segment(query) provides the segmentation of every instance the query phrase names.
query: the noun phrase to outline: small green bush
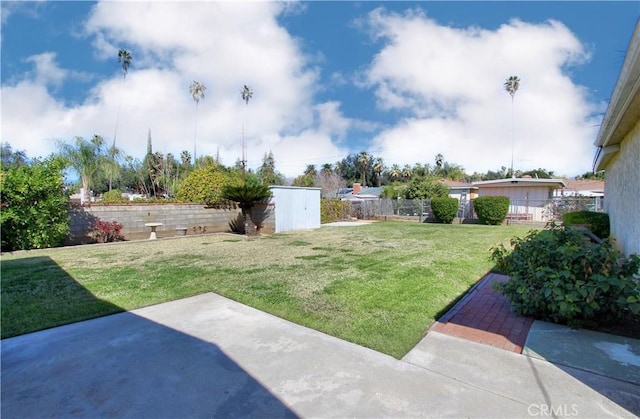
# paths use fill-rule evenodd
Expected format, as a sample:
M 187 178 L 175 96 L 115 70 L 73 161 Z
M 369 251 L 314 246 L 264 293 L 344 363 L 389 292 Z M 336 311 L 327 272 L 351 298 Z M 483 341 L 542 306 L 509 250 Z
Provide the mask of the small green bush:
M 437 198 L 433 198 L 431 201 L 431 206 L 434 216 L 441 222 L 447 224 L 451 224 L 456 216 L 458 211 L 458 207 L 459 203 L 458 199 L 449 197 L 441 197 Z
M 113 190 L 106 192 L 104 192 L 102 202 L 105 203 L 124 203 L 129 201 L 123 198 L 122 199 L 122 194 L 121 190 L 117 189 L 113 189 Z
M 564 226 L 569 226 L 577 224 L 581 224 L 588 225 L 590 230 L 597 236 L 603 239 L 608 238 L 610 234 L 609 214 L 590 211 L 576 211 L 574 212 L 569 212 L 564 214 L 562 218 Z
M 487 196 L 483 197 L 479 197 L 474 199 L 473 203 L 474 209 L 479 219 L 481 224 L 496 225 L 503 223 L 506 218 L 509 208 L 510 201 L 508 197 L 502 196 Z
M 552 224 L 543 230 L 532 231 L 523 238 L 515 238 L 511 240 L 512 251 L 501 245 L 493 248 L 491 258 L 499 270 L 511 277 L 507 282 L 495 284 L 495 288 L 509 298 L 512 307 L 519 315 L 532 316 L 538 319 L 578 326 L 586 320 L 607 321 L 640 314 L 640 257 L 634 255 L 626 258 L 616 251 L 608 240 L 598 243 L 585 241 L 582 232 Z
M 321 199 L 321 223 L 328 223 L 337 221 L 345 219 L 349 217 L 350 209 L 348 201 L 342 201 L 338 199 Z

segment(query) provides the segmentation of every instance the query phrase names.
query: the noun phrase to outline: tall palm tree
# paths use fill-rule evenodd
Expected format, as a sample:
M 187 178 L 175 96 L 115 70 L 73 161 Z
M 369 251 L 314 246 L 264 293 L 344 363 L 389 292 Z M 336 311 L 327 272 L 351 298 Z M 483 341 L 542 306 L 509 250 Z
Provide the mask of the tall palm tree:
M 360 170 L 361 176 L 361 183 L 363 187 L 367 186 L 366 181 L 367 181 L 366 176 L 368 168 L 368 166 L 371 160 L 371 156 L 366 152 L 362 151 L 358 156 L 357 159 L 357 163 Z
M 381 175 L 385 169 L 384 162 L 382 158 L 380 157 L 376 157 L 374 161 L 373 168 L 373 172 L 376 178 L 377 182 L 377 186 L 380 187 L 381 183 Z
M 246 172 L 247 156 L 245 136 L 245 123 L 243 120 L 242 131 L 242 171 L 243 183 L 246 184 Z M 247 108 L 249 101 L 253 96 L 253 91 L 248 85 L 244 85 L 240 92 L 242 100 L 244 101 Z M 245 116 L 246 119 L 246 113 Z
M 83 204 L 90 201 L 90 193 L 89 189 L 96 179 L 97 174 L 104 167 L 105 161 L 104 141 L 102 137 L 98 135 L 94 135 L 92 139 L 88 141 L 81 137 L 75 137 L 75 145 L 67 144 L 62 142 L 58 144 L 61 156 L 68 160 L 71 166 L 78 174 L 82 183 L 83 193 L 81 200 Z
M 413 172 L 409 164 L 405 164 L 402 170 L 402 177 L 406 180 L 404 181 L 409 181 L 413 175 Z
M 118 53 L 118 61 L 122 68 L 123 72 L 123 86 L 126 79 L 126 75 L 128 74 L 128 70 L 132 63 L 133 59 L 132 55 L 128 50 L 124 49 L 120 49 Z M 113 147 L 115 147 L 119 120 L 120 108 L 122 100 L 122 94 L 121 92 L 120 99 L 117 114 L 115 131 L 113 141 Z
M 325 175 L 329 175 L 333 174 L 333 166 L 329 163 L 324 163 L 322 166 L 322 171 Z
M 511 169 L 512 177 L 515 178 L 513 167 L 514 163 L 514 101 L 514 97 L 519 88 L 520 80 L 517 76 L 510 76 L 504 84 L 504 89 L 511 95 L 512 109 L 511 121 L 512 123 L 512 148 L 511 165 Z
M 194 125 L 194 148 L 193 161 L 195 166 L 197 160 L 196 147 L 197 131 L 197 127 L 198 109 L 199 101 L 204 99 L 205 95 L 206 87 L 205 85 L 199 82 L 194 80 L 189 87 L 189 91 L 192 97 L 196 104 L 196 109 Z
M 402 175 L 402 171 L 399 165 L 394 163 L 389 171 L 389 177 L 393 180 L 398 180 Z

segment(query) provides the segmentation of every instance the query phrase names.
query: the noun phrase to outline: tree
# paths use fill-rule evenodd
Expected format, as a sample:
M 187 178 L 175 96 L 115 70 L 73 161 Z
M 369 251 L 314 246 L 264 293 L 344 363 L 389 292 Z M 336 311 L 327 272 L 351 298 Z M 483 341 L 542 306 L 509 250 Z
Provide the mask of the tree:
M 317 171 L 315 165 L 311 164 L 308 164 L 305 169 L 304 174 L 304 175 L 308 176 L 313 177 L 317 174 Z
M 195 169 L 189 175 L 181 184 L 177 192 L 177 198 L 181 201 L 186 202 L 203 203 L 212 206 L 218 204 L 222 201 L 222 190 L 224 185 L 231 184 L 238 184 L 239 182 L 237 175 L 233 175 L 226 169 L 219 165 L 207 165 Z
M 399 180 L 402 176 L 402 170 L 398 164 L 393 164 L 390 170 L 389 171 L 389 176 L 392 181 L 396 181 Z
M 122 67 L 123 73 L 123 87 L 126 80 L 126 75 L 128 74 L 128 70 L 131 64 L 132 64 L 133 58 L 129 51 L 125 49 L 120 49 L 118 53 L 118 61 Z M 119 122 L 119 118 L 122 100 L 122 92 L 121 92 L 117 111 L 116 124 L 114 134 L 112 147 L 116 148 L 115 147 Z
M 243 120 L 242 131 L 242 163 L 243 183 L 247 184 L 246 183 L 246 172 L 247 156 L 245 134 L 245 123 Z M 245 104 L 245 110 L 248 106 L 249 101 L 253 96 L 253 91 L 248 85 L 243 85 L 243 88 L 241 90 L 241 97 Z
M 406 199 L 429 199 L 437 197 L 444 197 L 448 196 L 448 188 L 434 177 L 421 177 L 419 178 L 415 178 L 411 180 L 404 191 Z
M 257 234 L 256 226 L 251 216 L 251 211 L 257 202 L 264 200 L 272 196 L 272 193 L 266 185 L 252 185 L 245 184 L 241 185 L 225 185 L 222 189 L 221 197 L 225 199 L 236 202 L 241 209 L 244 222 L 244 234 L 251 235 Z
M 374 160 L 373 167 L 373 172 L 376 179 L 377 186 L 380 187 L 382 174 L 384 172 L 385 168 L 384 162 L 382 158 L 377 156 Z
M 336 197 L 338 189 L 346 187 L 346 183 L 341 177 L 334 173 L 322 170 L 314 176 L 312 186 L 320 187 L 322 197 Z
M 511 121 L 512 123 L 512 148 L 511 165 L 511 169 L 512 177 L 514 177 L 514 169 L 513 165 L 514 161 L 514 126 L 514 97 L 519 88 L 520 80 L 517 76 L 510 76 L 504 84 L 505 90 L 511 95 L 512 109 Z
M 329 175 L 329 174 L 333 174 L 334 172 L 332 165 L 329 163 L 324 163 L 322 166 L 322 170 L 321 168 L 322 173 Z
M 8 142 L 4 142 L 0 144 L 1 168 L 3 170 L 7 170 L 12 167 L 17 167 L 22 166 L 28 164 L 28 159 L 24 150 L 13 151 L 12 147 Z
M 66 166 L 66 161 L 59 157 L 50 157 L 42 162 L 36 161 L 31 165 L 12 166 L 7 169 L 3 167 L 0 176 L 0 206 L 2 210 L 0 214 L 1 245 L 2 251 L 22 250 L 57 246 L 63 243 L 69 233 L 69 201 L 64 191 L 64 180 L 63 171 Z
M 200 100 L 203 100 L 205 96 L 206 86 L 199 82 L 194 80 L 190 86 L 189 91 L 192 97 L 196 104 L 196 108 L 194 126 L 194 155 L 193 153 L 194 161 L 194 165 L 197 160 L 196 148 L 197 134 L 198 107 Z
M 371 161 L 371 157 L 368 153 L 363 151 L 358 155 L 357 160 L 358 167 L 361 178 L 361 186 L 367 186 L 367 173 L 369 164 Z
M 75 145 L 63 143 L 59 143 L 60 155 L 67 160 L 69 164 L 76 172 L 79 176 L 82 183 L 83 192 L 81 201 L 83 204 L 90 201 L 90 189 L 101 169 L 104 167 L 106 159 L 104 148 L 104 141 L 102 137 L 98 135 L 94 135 L 92 139 L 88 141 L 81 137 L 75 137 Z
M 264 154 L 262 166 L 258 170 L 257 175 L 260 179 L 262 185 L 284 185 L 284 176 L 276 171 L 275 166 L 275 159 L 273 154 L 270 150 L 269 153 Z
M 403 168 L 401 173 L 403 178 L 408 182 L 411 178 L 412 178 L 413 174 L 411 167 L 407 164 L 403 167 Z
M 440 153 L 438 153 L 435 158 L 435 161 L 436 169 L 440 169 L 442 167 L 444 160 L 444 158 L 442 154 Z

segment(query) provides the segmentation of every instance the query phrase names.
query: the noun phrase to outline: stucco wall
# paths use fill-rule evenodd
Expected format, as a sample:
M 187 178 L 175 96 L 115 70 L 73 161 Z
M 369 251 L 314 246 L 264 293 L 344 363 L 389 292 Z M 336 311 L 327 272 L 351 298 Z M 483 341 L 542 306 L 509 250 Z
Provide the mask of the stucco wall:
M 627 255 L 634 253 L 640 255 L 640 121 L 637 121 L 634 127 L 620 145 L 620 150 L 605 169 L 605 211 L 610 215 L 611 234 L 620 250 Z
M 187 235 L 202 234 L 206 228 L 207 233 L 231 231 L 230 223 L 236 222 L 240 214 L 240 209 L 215 209 L 196 204 L 141 204 L 139 205 L 111 205 L 84 207 L 73 207 L 71 211 L 71 236 L 67 244 L 87 243 L 91 241 L 87 234 L 92 223 L 97 219 L 105 221 L 117 221 L 123 225 L 122 232 L 126 240 L 132 240 L 148 238 L 150 233 L 150 229 L 144 223 L 157 222 L 164 224 L 156 229 L 158 238 L 176 236 L 176 227 L 187 227 Z M 274 229 L 274 223 L 271 206 L 261 205 L 254 209 L 254 221 L 262 223 L 265 233 L 272 233 Z

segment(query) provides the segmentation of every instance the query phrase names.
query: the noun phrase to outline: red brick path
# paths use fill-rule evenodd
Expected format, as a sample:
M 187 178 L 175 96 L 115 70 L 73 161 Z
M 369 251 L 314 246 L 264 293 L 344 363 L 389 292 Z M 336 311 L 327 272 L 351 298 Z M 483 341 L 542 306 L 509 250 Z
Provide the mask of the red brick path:
M 492 284 L 496 281 L 506 281 L 508 277 L 497 274 L 489 273 L 457 304 L 434 324 L 431 330 L 457 337 L 489 345 L 511 351 L 520 353 L 534 319 L 526 317 L 521 317 L 510 311 L 510 306 L 507 297 L 493 291 Z

